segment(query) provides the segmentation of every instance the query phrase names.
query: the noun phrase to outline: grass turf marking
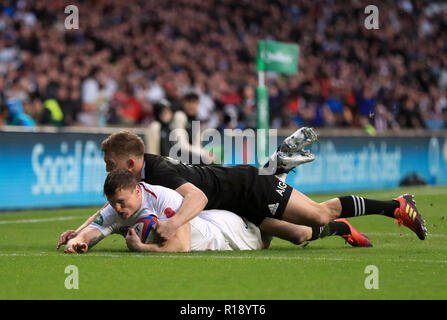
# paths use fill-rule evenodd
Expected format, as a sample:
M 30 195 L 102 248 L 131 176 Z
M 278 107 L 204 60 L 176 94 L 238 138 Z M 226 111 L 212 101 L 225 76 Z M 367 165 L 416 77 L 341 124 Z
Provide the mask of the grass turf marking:
M 317 261 L 328 261 L 351 262 L 360 261 L 357 259 L 337 258 L 323 257 L 302 257 L 296 256 L 292 257 L 276 256 L 255 257 L 251 256 L 223 256 L 213 255 L 187 255 L 183 254 L 161 255 L 149 255 L 136 254 L 132 255 L 126 255 L 126 257 L 137 258 L 150 258 L 148 259 L 159 258 L 184 259 L 219 259 L 240 260 L 244 259 L 251 260 L 294 260 Z M 61 254 L 53 253 L 55 254 L 43 253 L 0 253 L 0 257 L 52 257 L 59 256 L 68 257 L 73 255 L 71 254 Z M 440 263 L 447 264 L 447 260 L 419 259 L 384 259 L 384 261 L 397 263 L 402 262 L 425 263 Z M 88 253 L 81 255 L 85 257 L 98 257 L 119 258 L 123 258 L 124 255 L 104 253 Z

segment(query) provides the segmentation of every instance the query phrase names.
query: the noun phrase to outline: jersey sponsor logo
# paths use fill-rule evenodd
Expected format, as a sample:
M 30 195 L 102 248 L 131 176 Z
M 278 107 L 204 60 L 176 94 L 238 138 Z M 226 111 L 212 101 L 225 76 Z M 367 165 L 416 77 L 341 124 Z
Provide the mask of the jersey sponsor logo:
M 93 223 L 99 226 L 102 226 L 103 224 L 103 219 L 102 214 L 99 214 L 96 219 L 95 219 Z
M 284 182 L 280 181 L 279 181 L 276 191 L 280 196 L 283 196 L 284 191 L 285 191 L 287 186 Z
M 167 218 L 170 218 L 175 215 L 176 212 L 171 208 L 169 207 L 164 210 L 164 214 L 165 214 Z
M 273 216 L 275 215 L 277 210 L 279 206 L 279 203 L 275 203 L 277 204 L 269 204 L 268 206 L 270 211 Z

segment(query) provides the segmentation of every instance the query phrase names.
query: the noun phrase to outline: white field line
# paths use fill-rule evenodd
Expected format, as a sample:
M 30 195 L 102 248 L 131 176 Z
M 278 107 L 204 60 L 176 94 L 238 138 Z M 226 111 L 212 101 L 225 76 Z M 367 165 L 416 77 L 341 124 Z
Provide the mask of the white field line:
M 292 257 L 274 256 L 257 257 L 249 256 L 234 256 L 204 255 L 187 255 L 183 254 L 163 255 L 143 255 L 139 254 L 133 255 L 123 255 L 108 253 L 89 253 L 81 255 L 77 255 L 75 256 L 91 257 L 124 258 L 124 257 L 137 258 L 156 259 L 160 258 L 162 259 L 166 258 L 171 259 L 212 259 L 235 260 L 298 260 L 307 261 L 352 262 L 359 262 L 359 259 L 321 257 L 304 257 L 296 256 Z M 25 253 L 0 253 L 0 257 L 58 257 L 56 256 L 65 257 L 71 257 L 72 255 L 65 254 L 31 253 L 32 254 Z M 416 259 L 386 259 L 383 261 L 398 263 L 412 262 L 417 263 L 424 263 L 447 264 L 447 260 Z
M 64 217 L 42 218 L 31 219 L 15 220 L 7 220 L 1 221 L 0 219 L 0 225 L 5 224 L 10 224 L 29 223 L 36 223 L 45 222 L 62 221 L 68 220 L 83 219 L 87 219 L 87 217 L 85 216 L 66 216 Z

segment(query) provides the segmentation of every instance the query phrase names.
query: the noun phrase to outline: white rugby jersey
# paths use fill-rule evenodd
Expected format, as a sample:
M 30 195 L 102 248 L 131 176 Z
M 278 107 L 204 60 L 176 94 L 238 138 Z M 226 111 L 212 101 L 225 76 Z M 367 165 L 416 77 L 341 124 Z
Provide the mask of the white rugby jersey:
M 249 222 L 245 223 L 243 219 L 233 213 L 222 210 L 209 210 L 201 212 L 201 214 L 190 221 L 191 229 L 191 251 L 218 250 L 250 250 L 262 248 L 262 242 L 259 229 L 254 225 Z M 162 186 L 150 185 L 140 181 L 139 186 L 142 192 L 142 203 L 140 208 L 137 212 L 127 219 L 122 219 L 110 204 L 103 208 L 97 218 L 90 226 L 100 230 L 105 237 L 111 234 L 120 234 L 125 237 L 129 227 L 133 226 L 140 218 L 152 215 L 154 215 L 160 220 L 166 220 L 173 216 L 181 206 L 183 198 L 180 194 L 173 190 Z

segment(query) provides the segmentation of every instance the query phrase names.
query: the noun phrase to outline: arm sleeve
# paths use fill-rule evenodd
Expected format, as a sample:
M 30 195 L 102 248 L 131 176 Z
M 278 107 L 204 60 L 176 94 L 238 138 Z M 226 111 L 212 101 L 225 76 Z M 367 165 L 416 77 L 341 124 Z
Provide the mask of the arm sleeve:
M 180 194 L 175 191 L 171 189 L 160 186 L 152 186 L 157 195 L 157 200 L 154 205 L 154 211 L 156 212 L 159 219 L 164 220 L 168 219 L 175 215 L 178 210 L 181 206 L 183 202 L 183 198 Z
M 88 226 L 100 230 L 103 235 L 106 236 L 116 232 L 116 224 L 114 224 L 114 220 L 113 218 L 115 215 L 115 211 L 111 206 L 109 203 L 105 208 L 101 210 L 100 214 L 97 217 L 97 218 Z

